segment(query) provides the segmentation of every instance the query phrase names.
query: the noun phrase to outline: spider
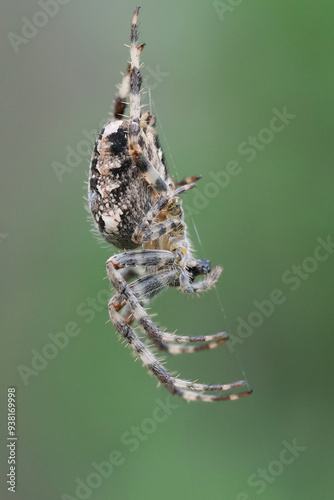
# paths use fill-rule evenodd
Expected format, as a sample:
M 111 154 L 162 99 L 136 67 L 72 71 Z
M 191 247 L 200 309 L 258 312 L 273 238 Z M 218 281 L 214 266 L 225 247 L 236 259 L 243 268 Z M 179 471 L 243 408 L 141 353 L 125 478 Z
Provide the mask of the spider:
M 249 395 L 251 391 L 228 394 L 221 392 L 244 386 L 244 381 L 218 385 L 203 384 L 174 377 L 165 369 L 150 348 L 137 334 L 131 325 L 135 320 L 139 327 L 158 349 L 174 354 L 189 353 L 214 348 L 228 339 L 226 332 L 199 336 L 184 336 L 160 330 L 144 307 L 152 297 L 167 287 L 175 287 L 187 294 L 202 292 L 211 288 L 219 278 L 222 268 L 217 267 L 210 271 L 210 261 L 195 259 L 187 233 L 180 195 L 193 188 L 199 176 L 190 177 L 174 184 L 169 175 L 155 127 L 155 116 L 149 111 L 141 113 L 142 82 L 140 56 L 145 44 L 138 44 L 138 20 L 139 6 L 134 11 L 131 27 L 130 61 L 116 97 L 113 120 L 107 123 L 98 136 L 94 146 L 90 168 L 88 201 L 94 224 L 105 241 L 124 251 L 109 258 L 106 264 L 107 275 L 116 292 L 108 304 L 109 316 L 117 331 L 131 346 L 135 354 L 155 377 L 173 394 L 178 395 L 187 400 L 199 400 L 207 402 L 237 399 Z M 205 275 L 201 281 L 195 283 L 195 277 Z M 129 116 L 124 115 L 125 107 L 129 105 Z

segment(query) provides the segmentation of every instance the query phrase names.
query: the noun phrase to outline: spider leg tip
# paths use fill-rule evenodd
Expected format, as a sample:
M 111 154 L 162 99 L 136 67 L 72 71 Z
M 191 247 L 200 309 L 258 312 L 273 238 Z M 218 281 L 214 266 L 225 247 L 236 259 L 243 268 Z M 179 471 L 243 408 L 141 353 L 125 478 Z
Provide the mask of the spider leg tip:
M 253 392 L 253 390 L 251 389 L 243 393 L 237 395 L 233 395 L 236 396 L 232 399 L 238 399 L 244 397 L 250 396 Z
M 236 386 L 240 386 L 240 387 L 245 385 L 248 383 L 244 380 L 239 380 L 241 381 L 237 381 L 234 385 Z

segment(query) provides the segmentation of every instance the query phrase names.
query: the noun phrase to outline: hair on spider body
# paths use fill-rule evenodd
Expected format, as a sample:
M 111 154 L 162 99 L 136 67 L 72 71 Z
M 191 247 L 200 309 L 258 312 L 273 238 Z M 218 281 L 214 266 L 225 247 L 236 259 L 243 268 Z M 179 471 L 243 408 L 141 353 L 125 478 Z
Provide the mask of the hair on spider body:
M 95 226 L 104 240 L 123 251 L 108 259 L 106 266 L 108 277 L 116 293 L 109 301 L 109 316 L 117 331 L 131 346 L 135 355 L 140 358 L 154 376 L 171 392 L 188 400 L 214 401 L 233 400 L 249 395 L 251 391 L 224 393 L 246 385 L 244 381 L 215 385 L 197 383 L 173 377 L 162 365 L 145 342 L 139 337 L 131 325 L 135 321 L 146 336 L 159 349 L 173 354 L 188 353 L 214 348 L 228 339 L 226 332 L 197 336 L 185 336 L 160 330 L 144 309 L 151 298 L 167 287 L 177 287 L 180 291 L 190 294 L 207 290 L 213 287 L 222 271 L 222 267 L 216 267 L 211 271 L 208 259 L 195 259 L 188 236 L 180 195 L 193 188 L 199 176 L 189 177 L 175 184 L 170 177 L 155 126 L 155 116 L 149 111 L 141 114 L 141 86 L 140 55 L 145 44 L 138 44 L 138 7 L 134 12 L 131 25 L 130 43 L 130 63 L 116 96 L 113 120 L 106 124 L 96 139 L 90 166 L 88 196 L 89 206 Z M 201 281 L 195 281 L 198 275 L 205 276 Z M 129 105 L 129 117 L 123 114 Z

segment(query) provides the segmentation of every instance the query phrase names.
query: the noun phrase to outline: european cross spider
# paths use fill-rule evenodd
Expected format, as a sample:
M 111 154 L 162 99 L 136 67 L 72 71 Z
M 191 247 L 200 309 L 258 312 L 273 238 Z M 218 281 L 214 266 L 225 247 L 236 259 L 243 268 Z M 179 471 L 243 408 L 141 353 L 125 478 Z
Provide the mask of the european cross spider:
M 197 336 L 183 336 L 159 330 L 143 307 L 154 296 L 166 287 L 176 287 L 182 292 L 192 294 L 210 289 L 219 278 L 222 268 L 217 267 L 210 271 L 210 261 L 194 258 L 187 234 L 180 195 L 193 188 L 199 177 L 190 177 L 174 184 L 169 175 L 164 157 L 156 132 L 154 115 L 149 111 L 141 114 L 141 86 L 140 55 L 145 44 L 138 44 L 138 7 L 134 11 L 131 28 L 130 63 L 119 88 L 114 110 L 114 119 L 105 126 L 97 137 L 91 161 L 89 183 L 89 205 L 95 225 L 102 237 L 109 243 L 124 251 L 108 259 L 106 266 L 108 277 L 116 292 L 109 303 L 109 316 L 117 331 L 131 346 L 136 356 L 140 358 L 154 376 L 172 393 L 189 400 L 213 401 L 232 400 L 249 395 L 250 391 L 225 395 L 220 393 L 245 385 L 244 381 L 218 385 L 196 383 L 171 376 L 130 325 L 135 321 L 141 329 L 157 348 L 174 354 L 189 353 L 213 348 L 229 339 L 226 333 Z M 129 116 L 124 116 L 124 110 L 129 104 Z M 195 282 L 197 275 L 205 275 L 201 281 Z M 215 390 L 219 394 L 209 394 Z M 129 103 L 125 102 L 129 95 Z

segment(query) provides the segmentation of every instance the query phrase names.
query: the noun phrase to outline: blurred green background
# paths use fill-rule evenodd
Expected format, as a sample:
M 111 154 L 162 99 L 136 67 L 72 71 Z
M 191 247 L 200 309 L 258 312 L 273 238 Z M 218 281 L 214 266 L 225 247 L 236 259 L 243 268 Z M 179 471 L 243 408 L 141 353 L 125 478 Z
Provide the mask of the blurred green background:
M 333 236 L 333 76 L 333 3 L 329 1 L 170 1 L 141 1 L 140 40 L 148 43 L 143 53 L 145 82 L 149 88 L 171 174 L 178 178 L 202 173 L 198 189 L 186 194 L 189 231 L 198 256 L 225 267 L 216 289 L 199 297 L 185 297 L 175 290 L 166 291 L 151 304 L 160 325 L 192 335 L 226 330 L 236 337 L 241 319 L 260 323 L 242 342 L 189 356 L 168 357 L 168 367 L 189 378 L 211 383 L 228 382 L 245 377 L 255 393 L 250 398 L 219 404 L 190 403 L 171 397 L 168 413 L 160 409 L 168 395 L 117 340 L 113 326 L 107 323 L 106 303 L 112 292 L 105 277 L 105 260 L 116 250 L 100 245 L 91 234 L 83 199 L 91 147 L 87 138 L 107 116 L 120 75 L 125 69 L 133 2 L 72 0 L 54 5 L 45 17 L 37 0 L 2 4 L 2 139 L 0 247 L 1 265 L 1 414 L 1 498 L 7 498 L 6 396 L 9 385 L 17 389 L 17 500 L 86 498 L 99 499 L 208 499 L 328 500 L 333 498 L 333 402 L 332 391 L 334 254 L 322 249 L 323 260 L 312 260 L 318 239 Z M 17 367 L 32 367 L 33 352 L 41 353 L 52 337 L 66 328 L 75 332 L 64 349 L 46 348 L 51 359 L 22 378 Z M 265 317 L 256 315 L 254 301 L 267 301 L 275 289 L 281 290 L 286 300 Z M 285 109 L 292 117 L 279 133 L 267 131 L 276 110 Z M 238 163 L 237 174 L 217 188 L 211 173 L 226 172 L 230 161 Z M 257 137 L 257 150 L 245 153 L 250 137 Z M 105 477 L 93 465 L 112 460 L 118 465 L 102 467 Z M 286 445 L 298 444 L 299 451 L 285 453 Z M 34 32 L 22 18 L 40 25 Z M 303 273 L 298 281 L 291 281 L 294 272 Z M 74 149 L 77 159 L 65 158 Z

